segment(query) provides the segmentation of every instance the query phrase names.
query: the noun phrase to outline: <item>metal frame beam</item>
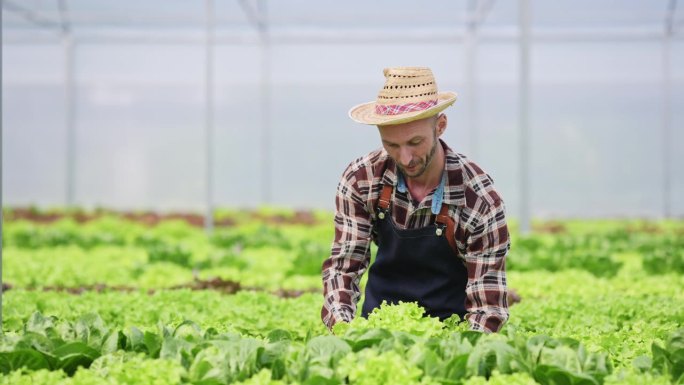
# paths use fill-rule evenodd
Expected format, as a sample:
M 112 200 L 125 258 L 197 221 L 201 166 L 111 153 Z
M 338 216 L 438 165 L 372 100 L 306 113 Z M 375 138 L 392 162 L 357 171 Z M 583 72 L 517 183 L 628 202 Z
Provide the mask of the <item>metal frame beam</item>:
M 265 37 L 267 29 L 267 24 L 265 14 L 265 6 L 261 0 L 255 0 L 255 6 L 250 5 L 248 2 L 250 0 L 239 0 L 239 3 L 246 15 L 249 21 L 262 36 Z
M 520 178 L 519 182 L 520 190 L 520 230 L 521 234 L 528 234 L 531 230 L 531 223 L 529 199 L 530 191 L 529 162 L 529 152 L 530 150 L 529 141 L 530 79 L 530 41 L 529 37 L 531 16 L 530 13 L 530 4 L 531 0 L 519 0 L 519 21 L 520 37 L 518 42 L 519 46 L 519 158 Z
M 477 88 L 476 84 L 477 40 L 477 31 L 479 22 L 480 0 L 469 0 L 467 4 L 468 14 L 470 15 L 465 34 L 464 43 L 465 53 L 464 57 L 465 61 L 465 74 L 467 94 L 465 98 L 466 110 L 470 143 L 469 142 L 470 156 L 474 159 L 478 159 L 479 148 L 478 141 L 478 131 L 479 127 L 477 119 Z
M 60 25 L 62 34 L 67 34 L 71 33 L 71 27 L 67 7 L 66 0 L 57 0 L 59 9 L 60 19 Z
M 495 0 L 470 0 L 469 3 L 469 17 L 468 15 L 469 23 L 467 24 L 472 25 L 472 29 L 478 29 L 485 22 L 488 15 L 493 7 Z
M 215 128 L 214 127 L 214 41 L 215 37 L 214 26 L 215 21 L 214 0 L 205 0 L 206 14 L 205 59 L 205 129 L 206 163 L 206 209 L 204 221 L 205 231 L 208 234 L 212 234 L 214 227 L 214 205 L 213 201 L 214 179 L 214 150 L 213 141 Z
M 479 126 L 477 116 L 477 85 L 476 72 L 477 64 L 478 30 L 481 24 L 483 24 L 494 3 L 494 0 L 469 0 L 467 5 L 468 13 L 468 22 L 464 38 L 465 56 L 465 72 L 467 94 L 466 99 L 468 128 L 469 132 L 470 146 L 470 152 L 472 157 L 477 159 L 479 151 Z
M 59 30 L 63 25 L 59 22 L 55 21 L 45 16 L 40 13 L 20 5 L 8 0 L 4 0 L 2 3 L 2 9 L 18 14 L 20 16 L 28 22 L 42 28 L 53 29 Z
M 4 285 L 2 268 L 3 262 L 3 245 L 2 241 L 3 237 L 3 231 L 4 216 L 2 208 L 3 204 L 2 196 L 3 186 L 2 179 L 3 181 L 3 166 L 2 162 L 3 156 L 3 139 L 3 128 L 2 123 L 3 119 L 0 119 L 0 335 L 4 335 L 3 328 L 3 285 Z M 0 28 L 0 41 L 2 41 L 3 35 L 3 28 Z M 0 0 L 0 5 L 4 10 L 5 0 Z M 0 105 L 2 100 L 2 89 L 5 87 L 0 87 Z M 0 84 L 4 84 L 2 80 L 2 75 L 3 71 L 0 71 Z M 2 51 L 0 48 L 0 62 L 2 62 Z
M 367 29 L 353 31 L 341 29 L 326 29 L 292 33 L 267 34 L 270 45 L 327 44 L 357 44 L 370 45 L 374 44 L 393 45 L 416 44 L 425 45 L 465 43 L 466 34 L 450 31 L 422 30 L 404 31 L 400 34 Z M 536 44 L 571 42 L 609 42 L 662 41 L 664 35 L 662 29 L 657 30 L 653 29 L 641 30 L 629 29 L 609 30 L 543 30 L 529 33 L 528 40 Z M 166 44 L 201 45 L 205 43 L 205 38 L 201 36 L 175 35 L 98 35 L 76 35 L 79 45 L 98 44 Z M 214 45 L 257 45 L 262 43 L 263 37 L 258 34 L 231 34 L 226 33 L 214 36 Z M 16 33 L 8 35 L 5 28 L 3 44 L 56 44 L 60 40 L 44 36 Z M 519 33 L 487 31 L 479 30 L 478 35 L 478 43 L 517 43 L 520 37 Z M 670 37 L 671 41 L 684 41 L 684 33 L 678 33 L 674 27 Z
M 261 176 L 261 203 L 266 204 L 271 203 L 272 197 L 271 174 L 272 176 L 271 163 L 271 118 L 270 114 L 271 82 L 271 40 L 267 20 L 267 12 L 265 0 L 256 0 L 251 4 L 246 0 L 239 0 L 239 3 L 249 20 L 259 35 L 259 44 L 261 49 L 260 72 L 261 124 Z
M 271 141 L 272 130 L 271 123 L 271 98 L 272 68 L 271 64 L 272 52 L 268 26 L 265 21 L 267 16 L 266 0 L 257 0 L 258 18 L 259 22 L 258 25 L 260 37 L 261 53 L 261 59 L 260 63 L 261 71 L 260 79 L 261 101 L 261 129 L 262 185 L 262 204 L 268 204 L 272 203 L 273 196 L 272 176 Z
M 64 51 L 64 58 L 65 112 L 65 124 L 67 133 L 66 154 L 66 203 L 67 207 L 75 206 L 76 182 L 76 160 L 77 142 L 75 126 L 76 125 L 75 80 L 75 44 L 72 33 L 67 8 L 66 0 L 57 0 L 60 13 L 60 22 L 61 38 Z
M 669 0 L 665 16 L 662 61 L 662 96 L 663 100 L 662 117 L 662 146 L 663 178 L 662 182 L 663 204 L 663 216 L 666 218 L 672 218 L 671 172 L 672 166 L 672 89 L 671 52 L 671 41 L 674 28 L 674 17 L 677 0 Z

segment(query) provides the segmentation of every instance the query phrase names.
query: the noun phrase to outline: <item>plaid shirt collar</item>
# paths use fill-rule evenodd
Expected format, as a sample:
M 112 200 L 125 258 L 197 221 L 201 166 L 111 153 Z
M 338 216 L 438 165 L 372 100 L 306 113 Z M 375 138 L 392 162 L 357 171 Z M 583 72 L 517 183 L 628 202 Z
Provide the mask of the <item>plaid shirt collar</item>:
M 461 206 L 465 205 L 465 199 L 463 177 L 462 160 L 461 155 L 456 153 L 443 141 L 439 139 L 440 145 L 444 148 L 447 178 L 444 189 L 443 202 L 449 205 L 457 206 Z M 401 191 L 399 184 L 400 179 L 396 164 L 388 155 L 388 165 L 382 177 L 382 184 L 395 186 L 395 190 L 400 190 L 398 191 L 404 193 L 407 191 Z M 432 205 L 433 197 L 431 193 L 418 208 L 429 207 Z

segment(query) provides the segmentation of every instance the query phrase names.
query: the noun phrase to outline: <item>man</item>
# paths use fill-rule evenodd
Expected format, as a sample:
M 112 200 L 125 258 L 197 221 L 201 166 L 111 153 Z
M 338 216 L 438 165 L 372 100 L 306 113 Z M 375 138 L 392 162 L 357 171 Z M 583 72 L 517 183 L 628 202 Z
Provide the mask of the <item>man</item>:
M 494 188 L 492 179 L 473 162 L 452 150 L 439 138 L 447 128 L 447 117 L 441 112 L 456 101 L 456 94 L 452 92 L 439 93 L 431 69 L 417 67 L 399 67 L 384 69 L 385 83 L 376 100 L 353 107 L 348 114 L 357 122 L 377 126 L 383 147 L 352 162 L 343 173 L 336 195 L 335 236 L 330 257 L 323 264 L 324 303 L 321 314 L 323 321 L 330 330 L 335 323 L 352 321 L 357 311 L 356 305 L 360 297 L 359 281 L 370 263 L 370 242 L 375 241 L 379 247 L 375 261 L 370 268 L 361 315 L 365 317 L 385 300 L 390 303 L 415 301 L 426 309 L 427 315 L 439 317 L 442 321 L 455 313 L 468 321 L 473 331 L 497 332 L 508 318 L 505 258 L 510 246 L 503 201 Z

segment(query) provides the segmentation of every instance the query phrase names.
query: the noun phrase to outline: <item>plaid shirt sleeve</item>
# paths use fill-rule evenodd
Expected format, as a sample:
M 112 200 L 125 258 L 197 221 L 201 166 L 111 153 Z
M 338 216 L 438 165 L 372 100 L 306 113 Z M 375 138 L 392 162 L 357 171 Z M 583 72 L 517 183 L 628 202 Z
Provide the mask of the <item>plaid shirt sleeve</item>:
M 335 234 L 330 257 L 323 262 L 322 275 L 324 294 L 324 301 L 321 313 L 322 322 L 330 329 L 337 322 L 341 321 L 350 322 L 354 317 L 356 310 L 356 305 L 360 298 L 360 279 L 370 263 L 371 221 L 371 215 L 367 208 L 366 202 L 368 193 L 367 189 L 359 188 L 357 176 L 357 172 L 366 172 L 362 169 L 354 172 L 351 165 L 343 175 L 342 179 L 338 185 L 336 197 Z
M 509 234 L 506 222 L 503 201 L 493 192 L 494 199 L 493 203 L 480 202 L 470 236 L 467 241 L 465 259 L 468 272 L 468 282 L 466 288 L 466 318 L 469 322 L 472 330 L 488 332 L 498 332 L 509 316 L 507 300 L 507 291 L 505 269 L 505 259 L 510 246 Z

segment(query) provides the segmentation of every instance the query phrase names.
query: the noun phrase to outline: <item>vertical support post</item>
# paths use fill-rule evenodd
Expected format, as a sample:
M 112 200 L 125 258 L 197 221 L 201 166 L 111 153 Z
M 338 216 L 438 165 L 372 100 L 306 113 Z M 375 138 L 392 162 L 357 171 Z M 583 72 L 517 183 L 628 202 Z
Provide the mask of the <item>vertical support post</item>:
M 530 65 L 529 54 L 530 6 L 530 0 L 519 0 L 519 54 L 520 58 L 519 67 L 519 115 L 520 145 L 519 149 L 520 163 L 520 230 L 522 234 L 528 234 L 531 230 L 529 200 L 530 181 L 529 174 L 529 111 Z
M 0 119 L 0 335 L 4 335 L 3 328 L 3 284 L 4 286 L 2 267 L 3 263 L 2 259 L 3 249 L 2 238 L 3 240 L 3 227 L 4 217 L 2 208 L 3 206 L 2 198 L 3 184 L 2 182 L 3 178 L 2 172 L 3 168 L 2 161 L 3 156 L 2 147 L 3 149 L 2 140 L 3 135 L 2 124 L 2 119 Z M 0 105 L 2 105 L 2 87 L 0 87 Z M 0 9 L 4 9 L 3 0 L 0 0 Z M 0 28 L 0 41 L 3 41 L 2 36 L 2 32 L 3 28 Z M 0 84 L 4 84 L 2 81 L 2 71 L 0 71 Z M 0 48 L 0 64 L 2 61 L 2 51 Z
M 71 207 L 75 206 L 76 184 L 76 154 L 77 148 L 75 124 L 75 90 L 74 77 L 75 55 L 75 44 L 70 32 L 66 31 L 62 37 L 65 61 L 65 71 L 64 75 L 65 83 L 65 122 L 67 134 L 66 154 L 67 158 L 66 171 L 66 203 L 67 207 Z
M 662 91 L 663 95 L 662 122 L 662 132 L 663 176 L 663 214 L 664 218 L 672 218 L 671 203 L 671 164 L 672 158 L 671 154 L 672 132 L 672 121 L 671 117 L 672 113 L 671 72 L 671 62 L 670 58 L 671 50 L 671 38 L 669 34 L 664 37 L 662 61 Z
M 213 144 L 214 124 L 214 82 L 213 78 L 214 62 L 214 7 L 213 0 L 206 0 L 206 33 L 205 56 L 205 127 L 206 173 L 205 177 L 206 185 L 206 209 L 204 221 L 205 233 L 210 234 L 213 232 L 214 222 L 213 192 L 214 176 L 213 168 L 214 156 L 213 152 L 214 148 Z
M 65 102 L 65 121 L 67 141 L 66 146 L 66 206 L 71 207 L 75 206 L 76 182 L 76 154 L 77 148 L 75 126 L 76 107 L 75 102 L 75 79 L 74 75 L 75 59 L 75 44 L 71 30 L 67 10 L 66 0 L 58 0 L 61 22 L 61 32 L 62 44 L 64 48 L 64 60 Z
M 76 166 L 76 154 L 77 148 L 76 143 L 75 120 L 75 91 L 74 78 L 75 56 L 75 43 L 71 31 L 67 10 L 66 0 L 58 0 L 61 22 L 61 32 L 62 44 L 64 48 L 64 60 L 65 102 L 65 121 L 67 141 L 66 146 L 66 207 L 73 207 L 75 204 Z
M 665 23 L 662 56 L 662 96 L 663 100 L 662 117 L 662 130 L 663 178 L 662 182 L 663 196 L 663 214 L 664 218 L 672 218 L 671 172 L 671 168 L 672 156 L 671 152 L 672 134 L 672 94 L 671 89 L 672 85 L 671 62 L 671 40 L 673 29 L 673 19 L 675 12 L 677 0 L 669 0 Z
M 465 61 L 467 88 L 467 125 L 470 132 L 470 157 L 473 159 L 478 159 L 479 147 L 478 138 L 477 97 L 476 72 L 475 74 L 477 50 L 477 7 L 479 0 L 469 0 L 468 5 L 468 16 L 467 29 L 465 37 Z
M 272 200 L 271 141 L 271 73 L 271 51 L 270 42 L 268 38 L 266 20 L 267 12 L 266 5 L 264 0 L 257 0 L 261 41 L 261 82 L 260 86 L 261 94 L 261 138 L 262 188 L 262 204 L 270 204 Z

